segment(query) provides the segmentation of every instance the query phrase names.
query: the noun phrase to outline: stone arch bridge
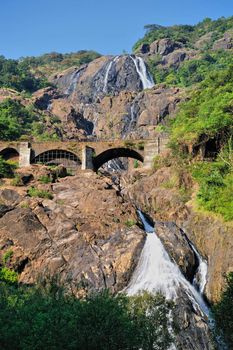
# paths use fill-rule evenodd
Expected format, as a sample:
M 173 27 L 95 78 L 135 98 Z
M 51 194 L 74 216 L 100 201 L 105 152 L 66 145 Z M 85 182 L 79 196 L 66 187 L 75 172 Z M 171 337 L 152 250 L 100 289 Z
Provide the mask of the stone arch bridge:
M 122 157 L 132 158 L 142 162 L 144 168 L 151 168 L 154 156 L 158 155 L 165 150 L 168 142 L 168 135 L 162 135 L 150 140 L 121 140 L 99 141 L 83 142 L 79 141 L 57 142 L 16 142 L 0 142 L 0 156 L 8 160 L 10 159 L 19 161 L 19 167 L 24 167 L 34 163 L 47 164 L 62 164 L 67 167 L 73 169 L 81 168 L 82 170 L 89 169 L 96 171 L 105 163 L 115 158 Z

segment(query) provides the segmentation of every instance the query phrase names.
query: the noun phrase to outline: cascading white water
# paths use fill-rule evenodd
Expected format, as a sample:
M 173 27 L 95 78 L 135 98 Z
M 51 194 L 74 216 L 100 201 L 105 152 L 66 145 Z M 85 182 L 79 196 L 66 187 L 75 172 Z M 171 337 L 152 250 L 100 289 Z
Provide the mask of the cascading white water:
M 184 277 L 176 264 L 172 262 L 168 254 L 162 244 L 160 240 L 156 235 L 153 227 L 148 223 L 143 214 L 139 210 L 139 215 L 143 223 L 145 230 L 147 233 L 146 241 L 141 254 L 138 265 L 126 290 L 127 295 L 134 295 L 139 293 L 140 291 L 145 290 L 153 293 L 160 292 L 168 299 L 172 299 L 175 300 L 178 296 L 179 289 L 181 288 L 192 302 L 194 308 L 202 312 L 207 316 L 209 315 L 209 310 L 201 295 Z
M 208 268 L 207 263 L 200 255 L 194 246 L 190 243 L 192 247 L 192 248 L 196 255 L 198 259 L 198 268 L 193 281 L 193 285 L 197 287 L 201 294 L 203 294 L 205 286 L 207 282 L 207 276 Z
M 110 61 L 107 67 L 105 75 L 104 80 L 103 92 L 106 93 L 107 93 L 107 88 L 109 76 L 109 74 L 114 63 L 118 60 L 119 56 L 116 56 L 115 58 Z
M 82 71 L 82 69 L 77 70 L 79 71 L 75 70 L 72 74 L 72 75 L 70 79 L 70 83 L 68 88 L 67 89 L 65 93 L 68 95 L 71 95 L 74 91 L 76 87 L 78 80 L 79 77 Z
M 149 89 L 153 87 L 154 86 L 154 82 L 152 77 L 148 71 L 146 66 L 145 63 L 141 57 L 135 56 L 130 56 L 134 63 L 138 74 L 141 80 L 143 87 L 143 89 Z

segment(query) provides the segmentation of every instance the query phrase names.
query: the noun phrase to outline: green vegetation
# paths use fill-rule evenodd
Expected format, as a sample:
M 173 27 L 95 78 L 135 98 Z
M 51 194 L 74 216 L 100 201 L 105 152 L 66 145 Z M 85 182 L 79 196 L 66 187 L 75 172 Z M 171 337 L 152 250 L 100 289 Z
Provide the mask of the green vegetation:
M 161 61 L 161 57 L 158 55 L 149 59 L 148 64 L 149 69 L 154 79 L 155 83 L 165 83 L 169 86 L 173 86 L 188 87 L 198 83 L 204 80 L 209 73 L 226 69 L 229 65 L 233 64 L 232 52 L 227 52 L 223 50 L 220 50 L 216 52 L 206 50 L 198 59 L 193 59 L 185 61 L 177 68 L 172 67 L 166 68 L 160 65 Z
M 144 27 L 147 31 L 144 37 L 136 42 L 132 50 L 136 51 L 143 44 L 149 44 L 158 39 L 168 38 L 182 43 L 187 47 L 192 48 L 197 40 L 205 34 L 210 33 L 211 37 L 209 42 L 206 46 L 206 48 L 210 48 L 214 41 L 222 37 L 225 31 L 233 28 L 233 17 L 226 18 L 222 17 L 216 20 L 212 20 L 209 18 L 204 19 L 203 21 L 194 26 L 188 25 L 177 25 L 166 27 L 155 24 L 147 25 Z
M 21 66 L 31 71 L 33 75 L 41 77 L 42 81 L 46 81 L 47 78 L 58 71 L 61 71 L 74 66 L 78 67 L 84 64 L 86 64 L 101 56 L 98 52 L 82 50 L 77 52 L 64 54 L 53 52 L 36 57 L 27 57 L 23 58 L 20 62 Z
M 171 139 L 171 145 L 175 158 L 186 158 L 186 162 L 190 162 L 202 145 L 206 148 L 205 155 L 215 156 L 215 161 L 209 162 L 194 162 L 190 168 L 192 174 L 194 178 L 199 184 L 199 191 L 197 195 L 197 200 L 199 207 L 212 212 L 220 214 L 226 221 L 233 220 L 233 200 L 232 196 L 233 186 L 233 123 L 232 119 L 233 105 L 233 65 L 229 65 L 229 68 L 217 70 L 208 74 L 204 81 L 190 91 L 189 100 L 181 104 L 178 112 L 170 127 Z M 191 147 L 193 152 L 188 155 L 186 150 Z
M 0 178 L 9 178 L 13 177 L 14 171 L 16 167 L 15 165 L 7 161 L 5 161 L 0 155 Z
M 17 60 L 7 59 L 3 56 L 0 56 L 0 88 L 10 88 L 22 92 L 31 93 L 39 89 L 50 85 L 47 79 L 51 74 L 59 70 L 63 70 L 73 66 L 79 66 L 90 62 L 101 55 L 93 51 L 80 51 L 76 53 L 65 54 L 55 53 L 55 52 L 36 57 L 28 57 Z
M 230 168 L 228 164 L 218 160 L 219 161 L 194 164 L 192 167 L 192 172 L 193 176 L 199 184 L 199 190 L 197 196 L 197 201 L 200 207 L 215 213 L 221 214 L 225 221 L 233 220 L 233 200 L 232 196 L 233 190 L 233 173 L 232 168 Z
M 0 104 L 0 140 L 7 141 L 11 141 L 16 140 L 25 135 L 30 135 L 32 127 L 33 122 L 38 121 L 38 118 L 32 110 L 28 107 L 23 106 L 18 100 L 7 99 Z
M 134 168 L 138 168 L 139 166 L 139 161 L 135 159 L 133 164 Z
M 170 311 L 173 305 L 160 295 L 152 295 L 145 293 L 133 298 L 120 294 L 114 296 L 105 290 L 97 294 L 92 294 L 81 300 L 69 294 L 62 288 L 53 283 L 40 285 L 36 287 L 15 286 L 8 283 L 0 282 L 0 339 L 1 349 L 8 350 L 42 349 L 93 350 L 99 349 L 103 350 L 162 349 L 168 349 L 172 341 L 170 328 L 174 325 L 170 319 Z
M 2 266 L 0 266 L 0 286 L 2 282 L 6 283 L 9 285 L 13 285 L 17 283 L 18 279 L 18 275 L 14 270 L 10 269 L 6 266 L 9 261 L 13 255 L 13 251 L 10 249 L 3 254 L 2 261 Z M 1 341 L 0 343 L 1 345 Z
M 137 224 L 137 221 L 133 219 L 127 219 L 129 220 L 125 221 L 125 225 L 130 228 L 131 227 Z
M 20 174 L 16 174 L 12 180 L 11 183 L 12 186 L 22 186 L 23 184 L 20 176 L 18 175 Z
M 46 175 L 42 175 L 39 179 L 39 182 L 45 184 L 47 184 L 53 182 L 52 178 L 50 176 Z
M 31 197 L 37 197 L 47 199 L 53 199 L 53 197 L 52 193 L 46 190 L 41 190 L 33 186 L 29 188 L 27 194 Z
M 209 74 L 205 80 L 196 88 L 194 88 L 190 94 L 190 99 L 181 105 L 178 113 L 172 125 L 171 132 L 172 140 L 178 143 L 184 143 L 188 144 L 196 142 L 197 144 L 201 142 L 201 140 L 207 141 L 208 139 L 221 137 L 223 142 L 224 135 L 227 140 L 232 135 L 233 131 L 232 115 L 233 107 L 233 65 L 224 70 Z
M 20 91 L 33 92 L 43 87 L 48 86 L 48 82 L 44 79 L 40 78 L 36 78 L 30 71 L 29 67 L 20 61 L 9 59 L 4 58 L 4 56 L 0 56 L 0 87 L 9 88 L 16 89 L 14 90 Z
M 225 290 L 222 295 L 220 302 L 215 305 L 212 310 L 215 318 L 217 335 L 218 335 L 222 336 L 225 340 L 227 344 L 229 349 L 233 349 L 233 322 L 232 318 L 233 302 L 233 272 L 230 272 L 226 277 L 226 279 L 227 285 Z

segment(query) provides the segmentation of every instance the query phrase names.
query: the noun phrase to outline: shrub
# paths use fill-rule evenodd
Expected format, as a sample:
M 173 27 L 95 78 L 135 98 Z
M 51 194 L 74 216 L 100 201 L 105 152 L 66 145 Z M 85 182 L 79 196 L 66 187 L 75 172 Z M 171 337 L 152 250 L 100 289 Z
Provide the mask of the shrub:
M 11 185 L 14 186 L 22 186 L 22 184 L 23 186 L 22 181 L 20 177 L 17 173 L 13 179 L 12 178 Z
M 15 349 L 19 350 L 28 349 L 56 349 L 79 350 L 94 350 L 99 349 L 103 350 L 150 349 L 168 349 L 171 344 L 170 327 L 170 320 L 169 313 L 172 305 L 159 295 L 142 294 L 138 297 L 131 298 L 121 294 L 113 296 L 106 290 L 89 296 L 81 300 L 67 293 L 63 288 L 56 285 L 32 287 L 19 286 L 15 287 L 5 283 L 0 283 L 0 347 L 6 350 Z
M 4 266 L 5 267 L 0 268 L 0 282 L 5 282 L 9 284 L 13 284 L 17 283 L 18 279 L 18 274 L 14 271 Z
M 40 190 L 35 187 L 34 188 L 33 186 L 29 188 L 28 192 L 27 192 L 30 197 L 36 197 L 48 199 L 53 199 L 53 196 L 51 192 L 44 190 Z
M 136 225 L 136 223 L 138 222 L 133 219 L 128 219 L 125 223 L 126 226 L 130 228 L 131 227 L 135 225 Z
M 231 272 L 226 276 L 226 280 L 227 284 L 225 290 L 222 295 L 221 300 L 215 305 L 214 306 L 212 310 L 215 318 L 217 335 L 223 336 L 229 347 L 229 349 L 233 349 L 233 318 L 232 314 L 233 306 L 233 272 Z
M 10 163 L 6 161 L 0 156 L 0 178 L 11 178 L 13 176 L 14 172 L 14 169 L 17 167 L 13 164 L 10 164 Z
M 42 175 L 39 179 L 40 183 L 47 184 L 52 182 L 53 180 L 47 175 Z

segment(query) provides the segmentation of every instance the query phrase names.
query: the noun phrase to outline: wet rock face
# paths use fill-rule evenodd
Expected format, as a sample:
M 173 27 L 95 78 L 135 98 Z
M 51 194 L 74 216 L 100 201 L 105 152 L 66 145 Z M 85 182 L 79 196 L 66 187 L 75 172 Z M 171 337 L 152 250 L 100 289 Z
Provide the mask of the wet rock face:
M 128 54 L 124 56 L 118 56 L 114 57 L 110 56 L 102 57 L 95 60 L 88 65 L 84 66 L 79 69 L 70 69 L 64 72 L 59 76 L 54 77 L 53 81 L 64 95 L 72 96 L 72 101 L 77 103 L 78 102 L 89 103 L 96 102 L 104 96 L 109 94 L 113 95 L 117 94 L 121 91 L 142 91 L 142 84 L 134 63 L 132 59 Z
M 191 282 L 192 282 L 195 273 L 197 268 L 198 262 L 194 252 L 193 251 L 185 234 L 175 223 L 171 222 L 167 222 L 163 223 L 159 222 L 156 222 L 155 227 L 156 233 L 162 242 L 164 246 L 170 257 L 174 260 L 181 270 L 184 276 Z
M 54 200 L 45 200 L 26 197 L 22 193 L 21 201 L 16 205 L 9 207 L 5 204 L 1 205 L 0 212 L 0 241 L 1 255 L 10 249 L 14 252 L 11 261 L 11 266 L 20 273 L 20 283 L 35 283 L 38 277 L 42 277 L 58 275 L 65 284 L 72 287 L 73 291 L 79 295 L 83 295 L 88 291 L 108 288 L 113 291 L 121 290 L 127 283 L 139 257 L 144 241 L 144 233 L 136 224 L 137 218 L 135 210 L 130 204 L 125 202 L 109 179 L 99 177 L 93 173 L 87 172 L 75 177 L 62 179 L 59 183 L 48 185 L 54 196 Z
M 204 350 L 212 350 L 216 349 L 212 341 L 212 336 L 210 332 L 206 316 L 200 311 L 198 307 L 194 307 L 192 303 L 184 291 L 179 290 L 178 295 L 173 313 L 174 320 L 178 326 L 178 332 L 176 336 L 176 347 L 181 350 L 185 349 Z

